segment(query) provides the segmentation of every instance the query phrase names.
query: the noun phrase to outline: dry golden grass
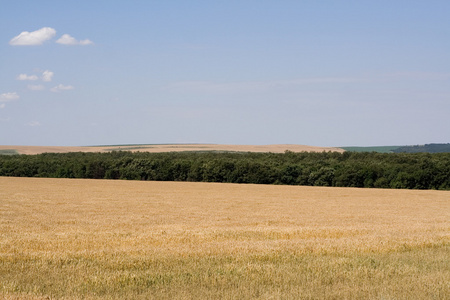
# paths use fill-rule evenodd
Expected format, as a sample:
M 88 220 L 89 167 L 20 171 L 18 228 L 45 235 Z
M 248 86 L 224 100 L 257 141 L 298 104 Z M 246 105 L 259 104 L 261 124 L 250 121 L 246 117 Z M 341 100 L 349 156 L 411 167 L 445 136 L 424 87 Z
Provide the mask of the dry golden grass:
M 0 297 L 7 299 L 205 299 L 450 299 L 450 191 L 434 191 L 390 190 L 192 183 L 22 178 L 0 178 Z
M 170 152 L 193 151 L 227 151 L 250 152 L 262 152 L 283 153 L 287 150 L 294 152 L 324 152 L 322 151 L 344 152 L 344 150 L 340 148 L 330 147 L 319 147 L 303 145 L 229 145 L 207 144 L 163 144 L 159 145 L 135 145 L 86 147 L 74 147 L 52 146 L 0 146 L 0 150 L 15 150 L 20 154 L 30 154 L 28 155 L 46 153 L 91 152 L 108 152 L 113 150 L 149 152 Z

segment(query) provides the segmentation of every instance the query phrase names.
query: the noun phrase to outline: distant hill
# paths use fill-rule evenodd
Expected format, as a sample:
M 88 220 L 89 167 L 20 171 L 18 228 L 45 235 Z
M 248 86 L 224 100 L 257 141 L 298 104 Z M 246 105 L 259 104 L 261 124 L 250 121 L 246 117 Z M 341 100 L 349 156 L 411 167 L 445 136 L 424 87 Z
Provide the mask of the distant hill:
M 403 146 L 393 150 L 394 153 L 403 153 L 401 152 L 410 153 L 417 153 L 421 152 L 432 153 L 446 153 L 450 152 L 450 143 L 446 143 L 448 144 L 429 144 L 421 145 L 407 146 Z
M 391 153 L 446 153 L 450 153 L 450 143 L 445 144 L 428 144 L 420 145 L 398 146 L 387 146 L 365 147 L 340 147 L 346 151 L 359 152 L 368 152 Z

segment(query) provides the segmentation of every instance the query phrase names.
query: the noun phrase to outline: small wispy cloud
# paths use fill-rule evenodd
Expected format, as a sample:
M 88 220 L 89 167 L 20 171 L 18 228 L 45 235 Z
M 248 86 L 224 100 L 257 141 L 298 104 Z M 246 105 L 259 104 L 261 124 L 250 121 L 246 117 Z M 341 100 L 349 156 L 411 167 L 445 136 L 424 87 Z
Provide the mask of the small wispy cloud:
M 40 29 L 32 32 L 24 31 L 10 40 L 9 44 L 13 46 L 29 46 L 42 45 L 45 41 L 49 40 L 55 36 L 56 34 L 56 30 L 50 27 L 44 27 Z
M 34 75 L 23 74 L 19 74 L 16 78 L 17 80 L 24 81 L 35 81 L 39 79 L 39 77 L 42 81 L 47 82 L 51 82 L 53 78 L 54 74 L 55 73 L 49 70 L 45 70 L 41 75 L 40 78 L 38 75 L 32 74 Z M 31 84 L 31 87 L 37 87 L 37 85 L 32 86 Z
M 54 72 L 47 70 L 43 72 L 42 77 L 41 77 L 44 82 L 48 82 L 52 81 L 52 77 L 54 76 Z
M 32 81 L 38 80 L 38 76 L 34 75 L 33 75 L 22 74 L 18 75 L 16 79 L 19 80 L 23 81 L 27 80 Z
M 17 80 L 36 80 L 40 79 L 43 83 L 51 82 L 54 76 L 54 72 L 49 70 L 44 70 L 40 76 L 34 75 L 21 74 L 17 76 Z M 49 89 L 52 92 L 58 92 L 70 90 L 74 90 L 74 86 L 70 85 L 59 84 Z M 42 91 L 48 88 L 43 84 L 28 84 L 27 89 L 33 91 Z M 2 101 L 6 101 L 6 99 L 12 99 L 19 96 L 15 93 L 6 93 L 1 95 L 0 99 L 5 99 Z
M 79 44 L 82 45 L 89 45 L 94 43 L 90 40 L 88 39 L 87 39 L 83 40 L 80 40 Z
M 66 85 L 60 84 L 59 85 L 54 87 L 49 90 L 53 92 L 58 92 L 68 90 L 73 90 L 74 88 L 74 87 L 70 85 Z
M 7 102 L 19 99 L 20 98 L 18 94 L 15 92 L 8 92 L 10 93 L 6 93 L 0 94 L 0 102 Z
M 30 90 L 35 91 L 40 91 L 45 90 L 45 86 L 43 85 L 29 85 L 26 87 Z
M 56 34 L 56 29 L 49 27 L 45 27 L 31 32 L 27 31 L 23 31 L 18 35 L 12 38 L 9 42 L 10 45 L 15 46 L 32 46 L 41 45 L 45 42 L 53 38 Z M 56 43 L 66 45 L 79 45 L 84 46 L 93 44 L 92 40 L 86 39 L 82 40 L 78 40 L 73 37 L 69 34 L 63 34 L 60 38 L 56 40 Z
M 78 40 L 68 34 L 64 34 L 55 42 L 57 43 L 65 45 L 89 45 L 94 43 L 92 41 L 88 39 L 82 40 Z
M 4 103 L 16 100 L 20 98 L 18 94 L 15 92 L 8 92 L 10 93 L 6 93 L 0 94 L 0 109 L 1 109 L 5 108 L 6 104 Z

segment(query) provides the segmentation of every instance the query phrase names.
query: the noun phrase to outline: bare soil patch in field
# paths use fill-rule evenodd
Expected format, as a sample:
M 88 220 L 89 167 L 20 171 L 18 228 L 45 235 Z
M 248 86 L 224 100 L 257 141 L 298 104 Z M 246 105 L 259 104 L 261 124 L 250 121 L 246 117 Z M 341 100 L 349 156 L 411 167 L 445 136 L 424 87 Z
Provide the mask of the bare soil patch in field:
M 75 299 L 174 299 L 224 298 L 229 299 L 281 298 L 298 299 L 444 299 L 450 297 L 450 263 L 448 258 L 450 237 L 450 191 L 434 191 L 365 189 L 171 182 L 154 182 L 0 177 L 0 296 L 21 299 L 38 299 L 44 297 Z
M 208 144 L 163 144 L 159 145 L 132 145 L 110 146 L 80 147 L 46 146 L 0 146 L 0 150 L 15 150 L 20 154 L 58 153 L 79 152 L 94 152 L 125 151 L 158 152 L 169 152 L 192 151 L 224 151 L 247 152 L 263 152 L 282 153 L 288 150 L 294 152 L 324 152 L 322 151 L 344 152 L 344 150 L 340 148 L 330 147 L 320 147 L 301 145 L 230 145 Z

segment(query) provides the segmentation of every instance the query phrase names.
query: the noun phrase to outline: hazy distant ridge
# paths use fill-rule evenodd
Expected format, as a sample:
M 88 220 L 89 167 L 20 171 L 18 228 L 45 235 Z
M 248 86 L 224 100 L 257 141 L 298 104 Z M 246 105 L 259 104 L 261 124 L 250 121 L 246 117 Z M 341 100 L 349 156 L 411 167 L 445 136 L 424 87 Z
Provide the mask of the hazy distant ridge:
M 400 147 L 394 150 L 393 151 L 393 152 L 398 153 L 404 152 L 409 153 L 428 152 L 426 153 L 446 153 L 450 152 L 450 143 L 446 143 L 448 144 L 428 144 L 422 145 L 406 146 Z
M 391 153 L 450 153 L 450 143 L 445 144 L 441 143 L 435 144 L 414 145 L 402 146 L 386 146 L 364 147 L 340 147 L 346 151 L 361 152 L 368 152 Z

